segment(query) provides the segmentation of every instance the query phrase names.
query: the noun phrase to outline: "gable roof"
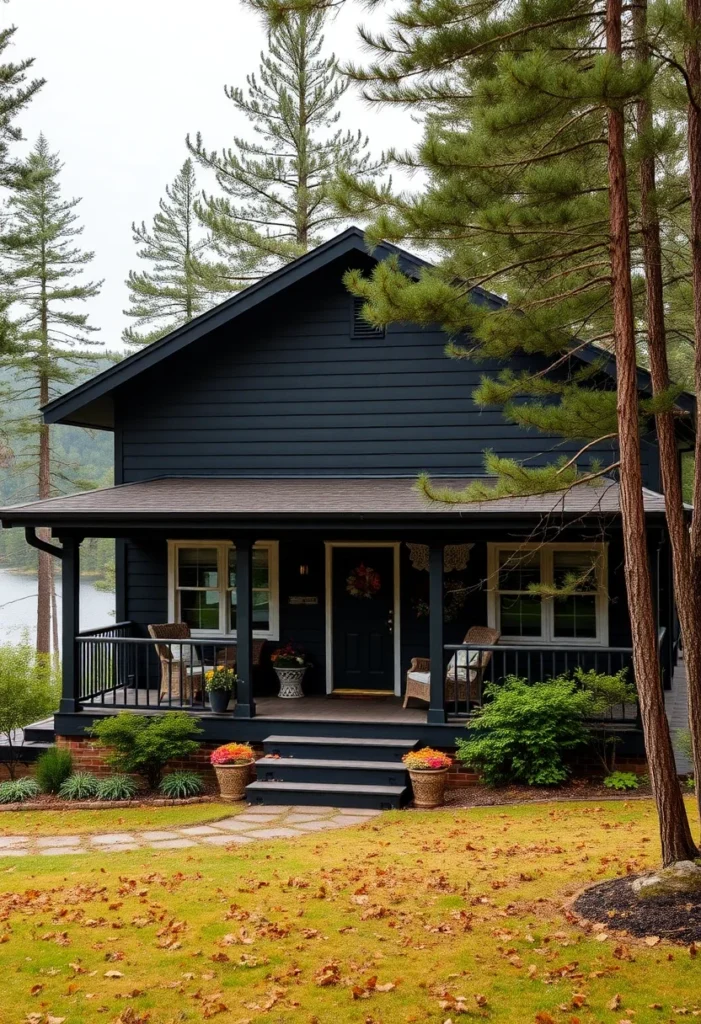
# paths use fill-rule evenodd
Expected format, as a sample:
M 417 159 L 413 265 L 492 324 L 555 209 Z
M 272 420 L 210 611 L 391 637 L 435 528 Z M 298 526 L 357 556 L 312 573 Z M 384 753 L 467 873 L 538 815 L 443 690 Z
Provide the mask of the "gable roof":
M 348 253 L 359 252 L 380 261 L 392 255 L 398 256 L 401 270 L 414 277 L 424 268 L 433 266 L 429 262 L 385 241 L 371 251 L 367 247 L 363 231 L 354 225 L 343 232 L 238 293 L 160 339 L 129 356 L 48 403 L 41 410 L 45 424 L 60 423 L 108 429 L 113 427 L 112 391 L 223 325 L 228 323 Z M 607 355 L 593 346 L 582 346 L 573 341 L 575 358 L 590 363 Z M 478 286 L 471 291 L 481 301 L 498 308 L 506 305 L 506 300 Z M 689 414 L 695 412 L 695 397 L 684 391 L 677 400 L 678 407 Z M 640 390 L 651 393 L 650 374 L 644 369 L 639 367 L 638 378 Z M 616 380 L 615 358 L 608 354 L 602 370 Z
M 228 323 L 341 257 L 354 251 L 370 255 L 361 229 L 353 226 L 283 267 L 275 271 L 189 322 L 53 400 L 42 408 L 45 423 L 63 423 L 109 429 L 113 426 L 110 392 L 221 326 Z M 370 254 L 379 261 L 396 254 L 404 271 L 413 275 L 431 264 L 389 243 L 383 243 Z

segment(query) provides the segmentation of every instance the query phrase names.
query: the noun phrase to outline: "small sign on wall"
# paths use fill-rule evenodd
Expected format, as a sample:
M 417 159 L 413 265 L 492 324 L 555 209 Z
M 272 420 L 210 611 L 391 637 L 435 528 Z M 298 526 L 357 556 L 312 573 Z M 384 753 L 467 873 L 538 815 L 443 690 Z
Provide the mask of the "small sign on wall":
M 301 605 L 314 606 L 318 605 L 319 601 L 318 597 L 305 595 L 289 596 L 289 605 Z

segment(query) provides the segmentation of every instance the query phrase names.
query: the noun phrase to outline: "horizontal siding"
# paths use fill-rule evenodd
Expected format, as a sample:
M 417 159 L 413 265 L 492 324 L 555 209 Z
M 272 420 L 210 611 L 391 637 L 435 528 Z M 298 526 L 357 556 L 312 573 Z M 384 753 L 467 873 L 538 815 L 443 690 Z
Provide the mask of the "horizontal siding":
M 287 291 L 274 302 L 246 314 L 121 388 L 115 402 L 123 482 L 163 475 L 198 475 L 413 474 L 420 471 L 475 474 L 481 472 L 486 448 L 537 465 L 552 459 L 552 453 L 571 454 L 579 445 L 523 429 L 505 421 L 498 408 L 478 408 L 472 396 L 484 375 L 495 375 L 501 367 L 497 362 L 450 361 L 443 352 L 447 338 L 439 329 L 406 324 L 392 325 L 383 339 L 351 339 L 351 300 L 340 279 L 351 258 L 347 257 Z M 545 361 L 523 356 L 510 363 L 514 371 L 543 369 Z M 368 270 L 372 263 L 357 254 L 356 262 Z

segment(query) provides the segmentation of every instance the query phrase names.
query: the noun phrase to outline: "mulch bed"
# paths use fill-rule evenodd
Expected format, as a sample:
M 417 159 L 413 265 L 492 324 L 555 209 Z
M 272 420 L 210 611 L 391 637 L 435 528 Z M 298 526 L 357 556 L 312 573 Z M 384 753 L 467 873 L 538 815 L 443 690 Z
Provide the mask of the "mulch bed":
M 210 795 L 178 799 L 168 799 L 160 797 L 146 797 L 129 800 L 102 801 L 98 800 L 63 800 L 56 797 L 45 797 L 35 800 L 30 800 L 20 803 L 0 804 L 0 812 L 35 811 L 91 810 L 148 807 L 167 807 L 194 804 L 204 804 L 219 801 L 219 797 Z
M 701 888 L 691 891 L 637 895 L 630 886 L 635 876 L 628 876 L 601 883 L 586 890 L 574 901 L 573 908 L 577 914 L 591 922 L 601 922 L 614 931 L 624 930 L 635 938 L 653 936 L 687 944 L 701 940 Z
M 463 788 L 451 788 L 446 791 L 445 801 L 447 809 L 540 802 L 626 800 L 651 797 L 651 790 L 649 784 L 641 785 L 637 790 L 616 791 L 604 786 L 602 782 L 595 780 L 575 780 L 559 787 L 511 786 L 492 788 L 481 785 L 475 785 Z

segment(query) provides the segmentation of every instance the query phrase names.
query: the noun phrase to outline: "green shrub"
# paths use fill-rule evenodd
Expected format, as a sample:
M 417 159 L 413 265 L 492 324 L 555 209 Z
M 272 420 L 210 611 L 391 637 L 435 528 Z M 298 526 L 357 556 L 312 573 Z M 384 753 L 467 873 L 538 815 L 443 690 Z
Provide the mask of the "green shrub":
M 691 761 L 693 756 L 692 748 L 691 733 L 689 728 L 676 730 L 675 737 L 676 744 L 679 750 L 687 759 Z
M 629 790 L 635 790 L 639 788 L 641 783 L 641 778 L 634 772 L 614 771 L 604 779 L 604 785 L 608 788 L 620 791 Z
M 78 800 L 96 798 L 98 793 L 99 785 L 99 781 L 96 776 L 91 773 L 79 771 L 72 774 L 62 785 L 59 791 L 59 796 L 64 799 L 69 800 Z
M 199 720 L 192 718 L 187 712 L 169 712 L 163 715 L 149 717 L 126 711 L 112 717 L 105 718 L 92 727 L 91 733 L 103 747 L 109 748 L 107 762 L 117 771 L 142 775 L 147 781 L 151 789 L 157 789 L 165 766 L 170 760 L 183 758 L 195 752 L 199 745 L 195 737 L 200 735 Z
M 199 795 L 204 791 L 204 783 L 198 772 L 182 770 L 170 773 L 164 776 L 160 784 L 159 789 L 163 796 L 172 799 L 182 799 Z
M 13 779 L 0 784 L 0 804 L 17 803 L 22 803 L 26 801 L 37 797 L 40 793 L 40 788 L 35 779 L 28 777 L 24 777 L 19 779 Z
M 4 736 L 6 744 L 6 755 L 5 762 L 12 780 L 14 778 L 23 738 L 17 743 L 17 737 L 26 725 L 52 714 L 58 706 L 60 695 L 60 684 L 57 673 L 49 656 L 38 654 L 26 638 L 18 644 L 0 644 L 0 735 Z
M 511 676 L 499 684 L 490 684 L 485 689 L 487 701 L 468 726 L 474 738 L 457 740 L 458 759 L 480 772 L 486 782 L 491 785 L 519 782 L 531 785 L 558 785 L 567 779 L 568 769 L 563 760 L 564 753 L 588 742 L 589 735 L 585 720 L 590 711 L 591 699 L 572 679 L 559 678 L 530 685 L 524 680 Z
M 99 800 L 132 800 L 136 795 L 138 791 L 138 784 L 131 776 L 124 774 L 117 773 L 102 779 L 98 780 L 98 786 L 96 795 Z
M 70 776 L 73 770 L 73 759 L 70 751 L 59 747 L 51 746 L 38 758 L 36 766 L 36 779 L 44 793 L 58 793 L 62 785 Z
M 616 715 L 623 704 L 637 705 L 637 692 L 635 686 L 627 680 L 627 670 L 623 669 L 613 675 L 597 673 L 593 670 L 585 671 L 578 667 L 574 673 L 574 678 L 582 689 L 590 696 L 591 704 L 589 714 L 597 719 L 597 728 L 592 730 L 591 737 L 592 745 L 606 773 L 610 774 L 615 771 L 616 749 L 621 740 L 616 723 L 612 719 L 612 714 Z

